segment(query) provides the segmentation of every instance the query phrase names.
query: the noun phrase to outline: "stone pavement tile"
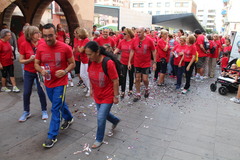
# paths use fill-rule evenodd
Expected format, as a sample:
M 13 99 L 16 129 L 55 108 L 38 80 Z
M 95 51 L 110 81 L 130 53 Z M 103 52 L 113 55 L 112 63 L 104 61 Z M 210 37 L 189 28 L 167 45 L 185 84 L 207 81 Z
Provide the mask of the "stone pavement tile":
M 7 151 L 2 154 L 4 160 L 31 160 L 35 159 L 42 160 L 50 159 L 53 155 L 56 155 L 60 153 L 63 149 L 63 148 L 67 148 L 68 146 L 76 141 L 76 139 L 70 137 L 66 137 L 66 136 L 62 134 L 58 136 L 58 141 L 54 146 L 54 147 L 50 149 L 44 149 L 46 148 L 42 147 L 42 144 L 45 140 L 47 136 L 46 132 L 39 132 L 38 134 L 31 137 L 27 139 L 23 142 L 14 146 L 14 147 Z
M 68 129 L 64 130 L 60 130 L 59 133 L 62 134 L 66 135 L 68 138 L 68 136 L 73 138 L 78 139 L 84 136 L 84 133 L 77 130 L 71 128 L 71 125 Z
M 202 148 L 208 150 L 214 150 L 215 144 L 215 137 L 210 137 L 203 135 L 193 134 L 189 136 L 183 135 L 177 134 L 179 135 L 174 136 L 173 141 L 175 141 L 183 143 L 188 145 L 192 145 L 193 146 Z
M 174 158 L 170 156 L 162 156 L 164 157 L 160 160 L 179 160 L 181 159 Z
M 53 160 L 63 160 L 61 159 L 70 160 L 75 160 L 73 159 L 79 160 L 77 159 L 86 160 L 103 160 L 107 159 L 107 157 L 111 158 L 115 156 L 108 153 L 110 152 L 107 150 L 105 150 L 108 152 L 106 153 L 99 150 L 103 147 L 107 147 L 105 145 L 104 143 L 99 149 L 90 149 L 92 150 L 87 152 L 90 154 L 86 154 L 85 152 L 80 152 L 76 154 L 74 154 L 74 152 L 81 151 L 85 150 L 84 149 L 85 144 L 89 145 L 90 148 L 91 146 L 91 145 L 94 141 L 95 140 L 85 137 L 83 137 L 79 139 L 78 140 L 67 147 L 62 149 L 62 151 L 52 158 L 50 159 Z M 113 158 L 116 159 L 120 160 L 120 158 Z M 104 148 L 106 149 L 108 148 Z
M 2 111 L 0 112 L 7 110 L 5 109 L 9 109 L 10 105 L 12 108 L 13 104 L 14 106 L 16 102 L 21 102 L 22 104 L 22 93 L 15 93 L 9 92 L 11 93 L 0 92 L 0 96 L 2 101 L 0 101 L 5 103 L 1 103 L 0 111 Z
M 86 134 L 92 130 L 93 130 L 93 128 L 88 126 L 87 125 L 86 123 L 85 125 L 83 124 L 78 123 L 78 121 L 75 121 L 71 126 L 72 129 L 79 131 L 84 134 Z
M 229 160 L 231 159 L 220 157 L 214 157 L 214 160 Z
M 168 147 L 170 143 L 170 141 L 166 141 L 166 140 L 155 138 L 148 135 L 144 135 L 137 133 L 131 135 L 130 134 L 129 139 L 135 140 L 144 144 L 146 143 L 156 146 L 163 148 L 168 148 Z
M 227 129 L 236 130 L 240 130 L 240 125 L 239 127 L 240 121 L 240 119 L 237 117 L 231 116 L 219 115 L 217 118 L 217 125 L 216 123 L 217 128 L 219 127 Z
M 218 110 L 218 114 L 223 115 L 233 116 L 236 117 L 240 117 L 240 109 L 239 104 L 234 103 L 231 105 L 219 105 Z
M 228 158 L 230 160 L 239 160 L 240 158 L 240 147 L 238 147 L 231 145 L 226 144 L 218 142 L 217 140 L 215 144 L 215 149 L 214 153 L 215 157 L 219 157 Z
M 146 143 L 139 142 L 135 140 L 129 139 L 130 140 L 126 141 L 121 145 L 119 147 L 114 153 L 114 155 L 123 154 L 127 155 L 132 156 L 137 159 L 146 159 L 153 160 L 160 159 L 162 158 L 165 151 L 165 149 L 160 147 L 156 146 Z
M 172 148 L 177 150 L 186 152 L 201 156 L 202 157 L 206 157 L 210 159 L 213 159 L 213 153 L 214 149 L 211 150 L 202 148 L 200 147 L 198 147 L 192 144 L 187 144 L 179 142 L 173 141 L 172 141 L 169 146 L 169 148 Z
M 26 139 L 30 138 L 36 135 L 40 132 L 45 131 L 43 132 L 47 132 L 48 124 L 43 122 L 41 119 L 41 122 L 36 122 L 36 123 L 31 119 L 23 123 L 20 123 L 14 119 L 13 119 L 8 115 L 11 113 L 6 114 L 2 114 L 2 112 L 0 118 L 1 123 L 0 130 L 1 130 L 0 134 L 0 138 L 1 144 L 0 151 L 4 151 L 13 147 L 25 141 L 26 141 Z M 30 125 L 32 124 L 36 124 L 34 125 Z
M 168 156 L 181 160 L 211 160 L 208 158 L 204 157 L 190 153 L 183 151 L 178 150 L 170 148 L 168 148 L 165 154 L 164 155 L 164 156 Z
M 233 134 L 235 133 L 234 132 L 236 133 L 236 131 L 232 130 L 228 130 L 227 134 L 226 132 L 225 131 L 221 131 L 226 133 L 226 134 L 220 132 L 220 131 L 218 132 L 222 135 L 216 135 L 215 138 L 216 141 L 222 143 L 238 147 L 240 147 L 240 140 L 239 131 L 237 136 L 237 134 Z
M 177 134 L 185 135 L 189 135 L 188 136 L 192 134 L 207 135 L 205 136 L 214 137 L 215 135 L 215 130 L 217 129 L 210 127 L 212 126 L 206 126 L 202 127 L 204 126 L 197 124 L 185 123 L 187 124 L 182 124 L 179 128 L 177 132 Z

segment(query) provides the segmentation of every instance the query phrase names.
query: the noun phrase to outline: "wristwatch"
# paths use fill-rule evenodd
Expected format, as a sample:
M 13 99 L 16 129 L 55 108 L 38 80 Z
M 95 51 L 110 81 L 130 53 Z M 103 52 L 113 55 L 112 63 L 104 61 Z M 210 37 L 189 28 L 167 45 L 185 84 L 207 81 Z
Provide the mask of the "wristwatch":
M 66 75 L 67 73 L 69 72 L 65 70 L 64 71 Z

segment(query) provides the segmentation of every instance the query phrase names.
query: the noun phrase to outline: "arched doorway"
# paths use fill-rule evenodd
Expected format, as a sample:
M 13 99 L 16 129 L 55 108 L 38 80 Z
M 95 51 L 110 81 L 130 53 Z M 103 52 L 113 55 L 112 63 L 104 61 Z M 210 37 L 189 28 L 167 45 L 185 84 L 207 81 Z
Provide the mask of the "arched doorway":
M 79 25 L 78 19 L 74 10 L 72 6 L 69 2 L 70 1 L 64 0 L 55 0 L 55 1 L 61 8 L 65 15 L 68 27 L 69 33 L 73 33 L 74 29 L 78 27 Z M 40 4 L 36 7 L 37 9 L 33 15 L 31 21 L 32 21 L 32 25 L 36 25 L 37 26 L 39 25 L 43 14 L 47 7 L 51 4 L 52 0 L 42 0 Z M 73 36 L 74 35 L 70 34 L 71 38 L 73 38 Z

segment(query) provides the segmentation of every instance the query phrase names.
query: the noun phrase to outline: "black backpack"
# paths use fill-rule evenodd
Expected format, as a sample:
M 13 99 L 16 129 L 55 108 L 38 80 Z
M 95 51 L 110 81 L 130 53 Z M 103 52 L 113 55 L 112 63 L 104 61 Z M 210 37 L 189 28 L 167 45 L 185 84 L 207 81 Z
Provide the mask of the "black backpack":
M 210 49 L 210 45 L 209 41 L 205 36 L 204 41 L 204 46 L 205 50 L 209 50 Z
M 102 65 L 103 71 L 105 74 L 105 75 L 109 77 L 108 72 L 107 66 L 107 62 L 110 60 L 112 60 L 115 64 L 119 79 L 119 85 L 121 85 L 123 81 L 122 82 L 123 76 L 122 69 L 122 65 L 118 59 L 117 61 L 117 58 L 113 55 L 112 57 L 106 56 L 103 58 Z M 91 61 L 89 61 L 89 66 L 91 63 Z M 112 53 L 107 53 L 110 54 Z
M 215 53 L 216 47 L 217 46 L 212 46 L 214 47 L 210 48 L 210 53 L 213 54 Z

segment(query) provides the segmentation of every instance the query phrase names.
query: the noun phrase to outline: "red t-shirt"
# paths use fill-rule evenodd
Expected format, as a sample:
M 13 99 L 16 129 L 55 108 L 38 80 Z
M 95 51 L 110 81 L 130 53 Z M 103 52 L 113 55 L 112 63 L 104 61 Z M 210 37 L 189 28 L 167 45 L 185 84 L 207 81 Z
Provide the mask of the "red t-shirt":
M 229 58 L 227 57 L 222 57 L 221 60 L 221 68 L 223 71 L 223 68 L 226 68 L 228 64 Z
M 106 39 L 101 36 L 102 37 L 99 37 L 96 41 L 100 46 L 104 46 L 104 44 L 108 44 L 112 47 L 115 47 L 115 43 L 113 39 L 110 37 L 106 38 Z
M 118 77 L 118 75 L 115 64 L 112 60 L 110 60 L 107 62 L 107 66 L 108 76 L 104 73 L 102 66 L 102 61 L 101 63 L 93 62 L 89 65 L 88 70 L 89 77 L 93 92 L 93 96 L 96 103 L 101 104 L 105 103 L 110 104 L 114 103 L 113 102 L 114 95 L 113 84 L 112 80 L 119 78 Z
M 13 57 L 12 48 L 9 42 L 7 42 L 9 41 L 5 42 L 1 40 L 0 41 L 0 63 L 3 64 L 1 65 L 5 67 L 6 66 L 12 65 L 13 63 L 13 59 L 12 59 Z
M 85 52 L 85 51 L 81 53 L 80 52 L 80 57 L 81 61 L 83 64 L 87 64 L 88 62 L 88 58 Z M 84 40 L 80 39 L 78 42 L 78 45 L 81 49 L 82 45 L 84 47 L 90 40 L 87 38 L 83 39 Z
M 196 49 L 195 45 L 188 45 L 186 48 L 186 52 L 183 53 L 185 53 L 184 56 L 184 61 L 186 62 L 190 62 L 192 60 L 192 56 L 195 55 L 196 57 Z
M 159 40 L 157 45 L 157 49 L 156 60 L 158 62 L 160 62 L 161 58 L 165 58 L 166 60 L 167 63 L 169 60 L 170 46 L 171 45 L 168 45 L 168 49 L 167 51 L 163 51 L 164 47 L 165 48 L 167 44 L 166 40 L 165 42 L 162 38 L 160 39 Z
M 219 40 L 217 41 L 213 41 L 213 42 L 216 47 L 215 51 L 212 55 L 211 53 L 209 57 L 214 58 L 218 58 L 219 54 L 219 49 L 221 48 L 221 44 Z
M 22 43 L 22 46 L 20 50 L 19 51 L 22 56 L 23 54 L 25 58 L 23 59 L 28 59 L 33 55 L 35 55 L 32 44 L 26 41 Z M 24 64 L 24 70 L 28 71 L 29 72 L 36 73 L 36 71 L 34 67 L 34 61 L 31 62 L 26 64 Z M 38 44 L 39 45 L 35 47 L 37 48 L 41 43 L 39 40 Z
M 62 42 L 64 42 L 66 34 L 64 31 L 59 31 L 58 30 L 56 39 Z
M 185 55 L 188 47 L 187 45 L 182 45 L 184 46 L 180 45 L 176 45 L 178 46 L 174 47 L 173 52 L 175 52 L 178 56 L 179 57 L 174 57 L 174 65 L 177 65 L 178 66 L 183 55 L 179 55 L 180 52 L 183 52 Z M 184 59 L 181 64 L 181 66 L 185 66 L 185 64 Z
M 26 41 L 24 34 L 23 35 L 19 37 L 17 41 L 18 49 L 19 51 L 21 49 L 22 43 Z
M 94 39 L 93 37 L 93 41 L 97 41 L 99 37 L 95 37 Z
M 50 67 L 51 75 L 51 80 L 45 80 L 45 86 L 49 88 L 52 88 L 60 86 L 67 85 L 68 81 L 68 79 L 67 75 L 63 76 L 62 78 L 58 78 L 55 76 L 55 72 L 58 70 L 63 70 L 67 68 L 68 66 L 68 62 L 67 60 L 73 56 L 71 47 L 64 43 L 59 41 L 58 40 L 54 46 L 49 46 L 45 43 L 40 44 L 37 50 L 36 59 L 40 60 L 41 61 L 41 65 L 46 66 L 47 63 Z
M 74 53 L 74 57 L 75 61 L 80 61 L 80 52 L 79 52 L 77 47 L 78 45 L 78 41 L 80 41 L 76 38 L 74 38 L 74 45 L 73 45 L 75 52 Z
M 117 47 L 121 52 L 121 57 L 120 62 L 125 65 L 128 65 L 129 56 L 130 56 L 131 47 L 133 40 L 127 41 L 124 39 L 120 41 L 118 47 Z M 133 63 L 133 58 L 131 63 L 132 65 Z
M 206 57 L 207 55 L 205 52 L 204 53 L 200 47 L 201 43 L 204 47 L 204 37 L 205 39 L 204 35 L 198 35 L 198 36 L 195 43 L 196 44 L 196 48 L 198 53 L 198 57 Z
M 231 52 L 232 48 L 232 46 L 230 44 L 229 46 L 225 46 L 223 49 L 223 52 Z
M 151 66 L 151 57 L 152 51 L 156 50 L 153 42 L 150 38 L 146 37 L 145 38 L 144 40 L 140 41 L 139 37 L 136 37 L 133 41 L 131 47 L 132 50 L 134 50 L 134 66 L 137 67 L 142 68 L 146 68 Z

